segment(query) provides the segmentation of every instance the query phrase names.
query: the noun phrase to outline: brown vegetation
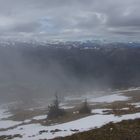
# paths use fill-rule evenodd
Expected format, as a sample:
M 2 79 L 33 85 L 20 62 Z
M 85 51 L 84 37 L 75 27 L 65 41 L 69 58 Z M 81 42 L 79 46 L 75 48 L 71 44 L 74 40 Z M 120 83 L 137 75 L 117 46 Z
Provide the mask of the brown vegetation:
M 137 120 L 131 120 L 123 121 L 119 123 L 110 123 L 100 128 L 96 128 L 96 129 L 85 132 L 75 134 L 71 136 L 69 136 L 62 138 L 63 137 L 59 138 L 52 139 L 54 140 L 140 140 L 140 119 L 135 119 Z

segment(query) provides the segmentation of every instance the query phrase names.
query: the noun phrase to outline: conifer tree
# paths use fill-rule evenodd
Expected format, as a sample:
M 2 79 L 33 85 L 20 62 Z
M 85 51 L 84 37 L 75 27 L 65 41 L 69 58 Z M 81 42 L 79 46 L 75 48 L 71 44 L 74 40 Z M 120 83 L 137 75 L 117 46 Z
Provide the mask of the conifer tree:
M 64 109 L 61 109 L 59 106 L 59 101 L 57 93 L 55 96 L 55 99 L 52 105 L 48 106 L 49 111 L 48 114 L 48 118 L 50 119 L 54 119 L 64 115 L 65 113 Z
M 85 100 L 82 105 L 82 106 L 79 111 L 79 113 L 83 114 L 87 114 L 91 113 L 91 110 L 88 104 L 87 99 L 85 99 Z

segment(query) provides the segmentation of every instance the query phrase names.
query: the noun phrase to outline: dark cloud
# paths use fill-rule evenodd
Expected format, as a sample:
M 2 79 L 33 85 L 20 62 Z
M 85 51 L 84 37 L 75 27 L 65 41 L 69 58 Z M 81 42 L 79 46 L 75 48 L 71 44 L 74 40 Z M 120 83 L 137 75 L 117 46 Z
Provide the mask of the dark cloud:
M 79 39 L 81 35 L 83 38 L 100 36 L 101 37 L 107 37 L 118 36 L 118 39 L 120 34 L 127 38 L 130 34 L 139 38 L 140 24 L 140 18 L 139 14 L 140 10 L 140 1 L 138 0 L 96 0 L 11 0 L 0 0 L 0 31 L 3 36 L 10 36 L 17 35 L 18 38 L 21 33 L 25 36 L 28 36 L 32 37 L 37 36 L 43 36 L 43 34 L 46 38 L 53 39 L 55 38 L 68 39 L 76 38 Z

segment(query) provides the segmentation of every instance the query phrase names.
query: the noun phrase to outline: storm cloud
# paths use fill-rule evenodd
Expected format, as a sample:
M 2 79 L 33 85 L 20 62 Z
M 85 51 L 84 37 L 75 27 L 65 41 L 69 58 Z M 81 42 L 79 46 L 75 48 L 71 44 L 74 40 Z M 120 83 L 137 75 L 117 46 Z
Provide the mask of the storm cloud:
M 138 38 L 140 37 L 140 14 L 139 16 L 140 8 L 140 1 L 138 0 L 78 0 L 0 0 L 0 36 L 5 38 L 8 37 L 17 37 L 36 38 L 34 37 L 49 39 L 69 39 L 67 40 L 74 39 L 98 38 L 110 38 L 115 37 L 119 39 L 123 37 L 127 38 L 131 37 Z

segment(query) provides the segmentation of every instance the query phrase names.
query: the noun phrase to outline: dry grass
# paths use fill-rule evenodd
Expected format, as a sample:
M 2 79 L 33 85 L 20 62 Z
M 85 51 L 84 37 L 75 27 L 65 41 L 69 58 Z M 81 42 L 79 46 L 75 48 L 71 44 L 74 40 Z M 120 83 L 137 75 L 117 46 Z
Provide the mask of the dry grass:
M 60 137 L 62 138 L 56 138 L 52 140 L 140 140 L 140 119 L 135 119 L 137 120 L 131 120 L 123 121 L 119 123 L 113 124 L 115 123 L 110 123 L 100 128 L 96 128 L 96 129 L 85 132 L 75 134 L 71 136 L 68 136 L 64 138 Z

